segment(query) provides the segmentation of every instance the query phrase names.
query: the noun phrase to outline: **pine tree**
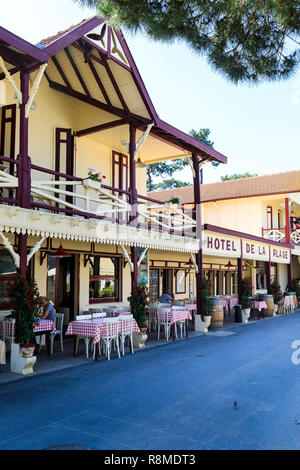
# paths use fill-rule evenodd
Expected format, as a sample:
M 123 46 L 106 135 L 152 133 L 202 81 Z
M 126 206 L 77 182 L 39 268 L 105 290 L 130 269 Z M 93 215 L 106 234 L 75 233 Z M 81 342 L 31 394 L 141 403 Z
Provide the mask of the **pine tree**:
M 300 9 L 299 0 L 216 0 L 212 1 L 200 0 L 73 0 L 83 6 L 88 6 L 98 11 L 100 16 L 105 16 L 112 24 L 134 32 L 139 31 L 153 39 L 166 42 L 177 40 L 183 41 L 197 53 L 206 56 L 212 68 L 225 76 L 235 83 L 243 81 L 254 82 L 287 78 L 296 70 L 300 60 Z

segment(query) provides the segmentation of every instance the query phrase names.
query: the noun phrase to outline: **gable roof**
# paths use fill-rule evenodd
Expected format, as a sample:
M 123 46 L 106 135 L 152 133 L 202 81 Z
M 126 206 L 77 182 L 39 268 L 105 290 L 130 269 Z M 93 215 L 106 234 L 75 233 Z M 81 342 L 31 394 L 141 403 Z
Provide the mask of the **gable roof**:
M 201 202 L 211 202 L 221 200 L 240 198 L 291 193 L 300 192 L 300 169 L 294 171 L 284 172 L 276 174 L 258 176 L 201 185 Z M 177 188 L 153 192 L 149 192 L 148 196 L 156 200 L 165 201 L 175 196 L 182 196 L 182 204 L 193 203 L 194 199 L 194 193 L 193 186 L 186 186 L 188 187 Z
M 203 159 L 216 160 L 223 163 L 227 163 L 227 158 L 220 153 L 170 125 L 160 120 L 145 86 L 122 32 L 114 29 L 107 24 L 104 18 L 94 16 L 42 40 L 37 46 L 30 45 L 41 63 L 50 61 L 45 74 L 50 87 L 103 109 L 122 118 L 133 117 L 142 126 L 153 123 L 151 134 L 157 138 L 181 149 L 196 153 Z M 103 34 L 104 44 L 86 36 L 92 32 Z M 10 32 L 12 43 L 17 37 Z M 64 56 L 68 49 L 68 59 Z M 93 88 L 93 94 L 89 88 Z M 2 38 L 0 29 L 0 40 Z

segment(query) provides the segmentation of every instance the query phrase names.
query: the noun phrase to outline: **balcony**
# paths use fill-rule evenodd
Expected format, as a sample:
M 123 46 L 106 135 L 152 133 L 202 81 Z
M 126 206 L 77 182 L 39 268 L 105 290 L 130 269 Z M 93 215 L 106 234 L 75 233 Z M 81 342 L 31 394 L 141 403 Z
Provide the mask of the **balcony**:
M 262 234 L 263 238 L 283 243 L 286 243 L 286 228 L 277 228 L 275 229 L 262 229 Z M 290 235 L 290 243 L 296 245 L 296 246 L 300 246 L 300 228 L 291 228 Z
M 30 207 L 26 209 L 19 207 L 18 186 L 17 172 L 12 169 L 14 165 L 18 168 L 18 161 L 0 156 L 2 162 L 0 172 L 0 202 L 2 209 L 6 206 L 6 211 L 1 211 L 0 225 L 5 228 L 10 227 L 7 231 L 25 231 L 29 234 L 50 237 L 118 244 L 139 246 L 147 248 L 166 249 L 174 251 L 195 252 L 199 251 L 199 242 L 196 238 L 196 223 L 194 219 L 192 210 L 185 210 L 178 206 L 155 200 L 142 195 L 137 195 L 137 202 L 134 206 L 130 204 L 130 192 L 106 185 L 94 180 L 81 178 L 61 173 L 35 165 L 31 165 L 31 194 Z

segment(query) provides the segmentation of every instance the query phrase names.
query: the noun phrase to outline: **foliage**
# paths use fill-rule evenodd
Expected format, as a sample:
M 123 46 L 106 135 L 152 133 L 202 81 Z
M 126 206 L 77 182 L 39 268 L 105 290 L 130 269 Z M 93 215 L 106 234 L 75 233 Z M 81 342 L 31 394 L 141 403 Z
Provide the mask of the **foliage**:
M 151 184 L 152 191 L 156 191 L 170 189 L 178 188 L 183 187 L 190 186 L 190 184 L 186 182 L 181 181 L 174 178 L 169 178 L 171 179 L 165 179 L 160 182 L 156 184 Z
M 287 289 L 287 291 L 294 292 L 296 292 L 296 295 L 298 299 L 300 296 L 300 288 L 298 280 L 295 278 L 294 277 L 291 284 L 288 284 Z
M 164 181 L 156 184 L 153 183 L 153 178 L 158 177 L 163 178 L 167 176 L 172 176 L 174 172 L 181 170 L 188 165 L 188 160 L 186 158 L 169 161 L 165 161 L 151 164 L 147 166 L 147 190 L 150 191 L 168 189 L 177 187 L 188 186 L 188 184 L 180 181 L 173 178 L 168 180 L 164 179 Z M 168 181 L 170 184 L 169 186 Z
M 92 0 L 72 0 L 84 6 L 97 8 L 100 15 L 106 17 L 112 25 L 125 28 L 135 33 L 141 32 L 150 38 L 165 42 L 179 40 L 185 42 L 197 54 L 206 56 L 212 68 L 225 76 L 235 83 L 246 81 L 254 83 L 263 80 L 275 80 L 289 77 L 297 68 L 300 58 L 299 44 L 300 26 L 300 12 L 298 0 L 216 0 L 212 1 L 202 0 Z
M 202 279 L 200 282 L 199 292 L 198 290 L 197 294 L 200 298 L 200 301 L 202 313 L 203 316 L 211 316 L 213 307 L 212 299 L 209 298 L 211 291 L 212 284 L 210 283 L 212 282 L 207 279 Z
M 143 283 L 138 284 L 133 286 L 131 294 L 128 298 L 129 304 L 130 302 L 131 313 L 139 326 L 143 326 L 146 320 L 146 308 L 149 303 L 149 291 L 147 285 Z
M 174 196 L 172 198 L 165 202 L 167 202 L 173 204 L 179 204 L 181 203 L 181 199 L 183 198 Z
M 106 176 L 103 175 L 102 172 L 93 173 L 97 170 L 90 169 L 90 171 L 88 173 L 88 178 L 92 180 L 102 182 L 102 179 L 106 179 Z
M 172 176 L 174 172 L 179 171 L 183 169 L 189 164 L 187 157 L 182 159 L 177 159 L 172 161 L 168 161 L 156 163 L 147 166 L 147 187 L 148 191 L 154 191 L 177 188 L 186 186 L 190 186 L 190 184 L 174 178 L 166 179 L 163 177 L 168 176 Z M 201 128 L 198 132 L 193 129 L 189 132 L 190 136 L 199 141 L 212 148 L 213 148 L 214 143 L 208 138 L 211 131 L 207 128 Z M 164 178 L 162 181 L 156 184 L 153 183 L 153 177 L 159 177 Z M 212 162 L 212 166 L 217 166 L 220 164 L 217 162 Z M 203 183 L 203 169 L 201 169 L 201 179 Z
M 242 279 L 241 281 L 240 294 L 240 302 L 242 306 L 243 309 L 247 309 L 250 308 L 251 304 L 252 291 L 253 287 L 252 283 L 250 279 Z
M 41 300 L 36 282 L 34 279 L 27 280 L 20 274 L 16 274 L 9 284 L 8 291 L 9 296 L 13 309 L 12 313 L 10 317 L 16 319 L 16 335 L 18 343 L 26 345 L 35 343 L 34 325 L 39 321 L 37 317 L 40 311 L 42 305 Z
M 235 174 L 222 176 L 221 179 L 223 181 L 233 180 L 252 177 L 258 176 L 258 174 L 251 174 L 248 172 L 246 172 L 242 174 Z
M 283 297 L 283 296 L 279 282 L 275 279 L 271 284 L 270 289 L 270 294 L 273 295 L 275 305 L 276 304 L 280 303 L 279 302 Z

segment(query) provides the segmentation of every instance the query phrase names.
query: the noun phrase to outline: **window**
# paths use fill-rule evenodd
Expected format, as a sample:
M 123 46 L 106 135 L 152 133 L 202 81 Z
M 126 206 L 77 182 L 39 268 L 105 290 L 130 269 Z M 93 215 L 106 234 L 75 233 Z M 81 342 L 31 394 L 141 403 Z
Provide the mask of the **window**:
M 278 228 L 281 228 L 281 212 L 282 211 L 278 210 Z
M 120 266 L 121 258 L 115 257 L 94 256 L 90 258 L 90 273 L 89 292 L 90 302 L 93 303 L 113 301 L 121 301 L 121 271 Z
M 257 269 L 256 270 L 256 289 L 259 290 L 266 289 L 266 270 L 265 263 L 260 263 L 261 265 L 261 267 Z
M 53 256 L 48 256 L 48 265 L 47 286 L 47 298 L 53 302 L 56 306 L 56 286 L 57 266 L 57 258 Z
M 272 208 L 271 206 L 267 206 L 267 227 L 268 229 L 272 229 L 273 227 L 273 215 Z
M 186 293 L 186 276 L 185 271 L 182 270 L 178 270 L 176 274 L 176 294 L 179 294 Z
M 0 308 L 9 308 L 9 301 L 7 289 L 8 287 L 8 283 L 13 277 L 16 272 L 15 264 L 14 264 L 13 260 L 8 251 L 4 250 L 0 250 Z
M 156 301 L 159 297 L 159 269 L 150 269 L 149 274 L 149 283 L 150 297 L 150 301 L 152 302 Z
M 271 283 L 275 281 L 277 278 L 277 264 L 273 264 L 272 262 L 271 266 L 271 270 L 270 274 L 271 280 L 270 278 L 271 282 Z

